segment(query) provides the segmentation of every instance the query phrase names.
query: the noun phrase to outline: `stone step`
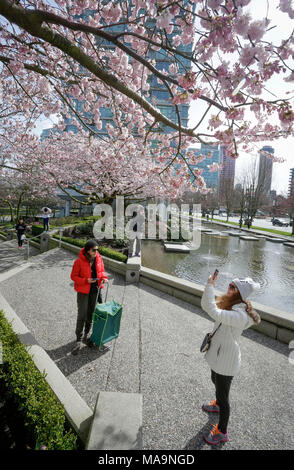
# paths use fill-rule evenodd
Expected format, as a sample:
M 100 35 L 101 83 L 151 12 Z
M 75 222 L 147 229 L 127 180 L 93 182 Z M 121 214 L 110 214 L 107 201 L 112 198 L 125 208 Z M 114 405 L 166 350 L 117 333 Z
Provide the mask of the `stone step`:
M 274 243 L 284 243 L 285 240 L 281 238 L 271 237 L 266 237 L 266 241 L 267 240 Z
M 189 253 L 190 251 L 189 247 L 187 245 L 183 244 L 182 245 L 177 243 L 173 244 L 174 243 L 164 243 L 164 247 L 165 251 L 170 252 L 176 252 Z
M 0 272 L 3 273 L 24 263 L 25 261 L 26 250 L 26 246 L 19 250 L 16 240 L 9 240 L 1 243 L 0 246 Z M 40 253 L 38 249 L 30 246 L 30 253 L 32 257 Z
M 240 239 L 247 241 L 259 241 L 259 238 L 251 236 L 247 236 L 243 235 L 245 236 L 240 236 Z
M 142 449 L 142 395 L 138 393 L 109 392 L 101 391 L 98 394 L 87 444 L 87 450 L 138 450 Z

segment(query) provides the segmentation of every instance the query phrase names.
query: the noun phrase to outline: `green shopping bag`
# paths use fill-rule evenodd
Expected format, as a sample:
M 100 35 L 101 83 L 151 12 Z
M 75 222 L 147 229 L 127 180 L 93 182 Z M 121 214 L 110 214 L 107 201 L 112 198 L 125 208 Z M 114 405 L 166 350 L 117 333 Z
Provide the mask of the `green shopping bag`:
M 122 313 L 122 307 L 120 304 L 113 300 L 107 302 L 108 288 L 108 282 L 107 285 L 107 289 L 106 293 L 105 302 L 101 304 L 97 304 L 95 310 L 93 314 L 93 328 L 91 338 L 92 342 L 101 348 L 106 343 L 118 337 L 120 329 L 120 325 Z M 97 297 L 98 298 L 100 289 L 99 289 Z

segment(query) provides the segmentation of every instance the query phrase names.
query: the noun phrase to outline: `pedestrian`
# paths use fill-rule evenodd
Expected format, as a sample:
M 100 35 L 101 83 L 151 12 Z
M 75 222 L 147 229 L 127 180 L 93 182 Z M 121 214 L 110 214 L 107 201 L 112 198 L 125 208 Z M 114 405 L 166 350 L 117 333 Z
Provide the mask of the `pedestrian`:
M 82 341 L 87 344 L 87 346 L 92 347 L 93 343 L 88 337 L 92 324 L 92 318 L 97 302 L 102 303 L 102 297 L 100 292 L 97 300 L 98 289 L 99 287 L 103 288 L 102 281 L 108 282 L 108 278 L 104 271 L 104 263 L 98 251 L 98 243 L 94 240 L 89 240 L 81 250 L 78 259 L 74 262 L 71 274 L 71 278 L 74 282 L 74 288 L 77 293 L 77 304 L 78 310 L 76 326 L 76 344 L 72 352 L 74 355 L 78 353 L 82 347 Z
M 52 212 L 50 208 L 46 207 L 44 207 L 40 210 L 42 211 L 43 221 L 43 230 L 45 231 L 49 231 L 49 220 L 51 212 Z
M 22 248 L 25 231 L 26 231 L 28 226 L 27 225 L 24 221 L 23 218 L 20 218 L 17 222 L 16 226 L 15 227 L 17 232 L 18 244 L 18 248 L 20 249 Z
M 239 227 L 241 230 L 243 222 L 243 221 L 242 217 L 240 217 L 239 222 Z
M 205 358 L 211 369 L 211 379 L 215 387 L 216 394 L 216 398 L 209 403 L 204 403 L 202 409 L 207 412 L 219 413 L 219 420 L 218 424 L 214 425 L 211 430 L 203 435 L 205 441 L 209 444 L 214 445 L 219 443 L 228 441 L 228 436 L 227 429 L 230 413 L 229 395 L 232 379 L 239 373 L 241 362 L 241 355 L 238 340 L 244 330 L 260 322 L 260 317 L 247 299 L 251 294 L 260 288 L 260 284 L 254 282 L 251 278 L 247 277 L 243 279 L 236 278 L 229 284 L 227 293 L 215 299 L 214 289 L 215 285 L 215 276 L 209 276 L 201 301 L 201 306 L 215 321 L 213 332 L 215 332 L 208 350 L 205 354 Z
M 134 247 L 135 242 L 136 243 L 135 248 L 135 256 L 140 256 L 141 250 L 141 240 L 143 236 L 145 220 L 144 209 L 142 206 L 138 206 L 138 211 L 133 212 L 133 216 L 135 217 L 136 222 L 133 227 L 131 232 L 130 233 L 129 258 L 133 256 Z

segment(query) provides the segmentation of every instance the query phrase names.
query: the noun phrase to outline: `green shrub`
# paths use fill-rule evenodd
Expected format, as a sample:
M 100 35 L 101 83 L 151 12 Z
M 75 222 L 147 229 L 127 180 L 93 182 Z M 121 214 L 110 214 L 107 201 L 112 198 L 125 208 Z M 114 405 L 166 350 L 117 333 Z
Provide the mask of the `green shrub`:
M 101 216 L 84 216 L 80 217 L 72 216 L 67 216 L 67 217 L 50 219 L 50 225 L 55 227 L 62 226 L 77 224 L 84 223 L 88 221 L 94 221 L 98 220 Z
M 25 235 L 27 239 L 29 239 L 33 238 L 33 241 L 39 244 L 41 243 L 40 237 L 36 238 L 35 237 L 34 239 L 35 235 L 26 233 Z
M 92 237 L 93 235 L 93 228 L 94 222 L 90 221 L 88 221 L 88 222 L 84 224 L 80 224 L 76 225 L 74 232 L 75 234 L 79 235 L 87 235 Z
M 39 235 L 40 234 L 44 231 L 43 226 L 39 225 L 32 225 L 32 235 L 35 236 Z
M 126 262 L 128 257 L 127 256 L 108 247 L 102 246 L 98 246 L 100 255 L 106 256 L 106 257 L 114 259 L 118 261 L 125 262 Z
M 59 403 L 53 392 L 45 379 L 45 373 L 40 373 L 36 367 L 30 355 L 23 344 L 19 340 L 12 328 L 5 318 L 4 312 L 0 310 L 0 339 L 2 343 L 3 353 L 3 364 L 0 369 L 0 377 L 4 380 L 6 388 L 13 397 L 17 405 L 20 412 L 24 417 L 27 425 L 36 442 L 36 446 L 45 445 L 48 450 L 72 450 L 77 448 L 77 437 L 66 420 L 64 409 Z
M 116 260 L 122 262 L 126 262 L 127 260 L 127 256 L 110 248 L 98 245 L 100 255 L 102 255 Z M 66 242 L 73 245 L 83 248 L 87 240 L 86 238 L 80 239 L 75 239 L 68 237 L 61 237 L 62 241 Z M 54 235 L 53 238 L 58 239 L 59 239 L 59 235 Z

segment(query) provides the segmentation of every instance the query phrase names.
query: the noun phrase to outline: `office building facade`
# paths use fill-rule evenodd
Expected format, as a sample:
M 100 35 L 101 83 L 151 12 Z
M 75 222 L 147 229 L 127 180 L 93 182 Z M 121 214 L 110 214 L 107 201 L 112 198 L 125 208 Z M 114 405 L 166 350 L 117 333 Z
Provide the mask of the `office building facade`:
M 214 172 L 210 172 L 208 167 L 214 163 L 220 164 L 220 152 L 218 146 L 218 144 L 212 145 L 205 144 L 201 144 L 200 149 L 194 148 L 189 148 L 189 151 L 193 151 L 196 156 L 201 155 L 205 155 L 205 159 L 195 165 L 191 165 L 191 168 L 203 169 L 204 170 L 201 176 L 203 177 L 205 181 L 208 188 L 213 188 L 218 189 L 219 178 L 218 171 Z
M 289 185 L 288 190 L 288 197 L 290 197 L 294 196 L 294 168 L 290 169 Z
M 155 75 L 148 78 L 148 83 L 150 87 L 149 91 L 145 94 L 144 98 L 158 108 L 162 114 L 173 122 L 178 123 L 178 118 L 175 107 L 171 102 L 171 97 L 164 84 L 160 83 Z M 174 63 L 172 56 L 168 55 L 163 49 L 156 51 L 150 48 L 145 59 L 149 61 L 155 61 L 155 68 L 161 72 L 167 72 L 168 76 L 172 76 L 169 70 L 170 65 Z M 87 126 L 93 129 L 95 133 L 103 137 L 108 137 L 107 124 L 113 125 L 113 118 L 111 108 L 99 107 L 102 127 L 98 131 L 95 127 L 94 122 Z M 187 127 L 188 123 L 189 104 L 179 104 L 178 107 L 182 126 Z M 191 61 L 181 56 L 179 61 L 177 74 L 184 74 L 191 69 Z M 111 26 L 106 30 L 110 33 L 121 33 L 127 31 L 128 26 L 122 22 L 114 26 Z M 77 132 L 77 129 L 70 117 L 64 119 L 66 127 L 65 131 Z M 99 39 L 99 46 L 106 50 L 111 51 L 116 47 L 109 41 Z M 192 44 L 178 47 L 180 52 L 189 53 L 192 51 Z M 160 127 L 160 132 L 167 133 L 175 131 L 161 124 Z M 50 129 L 45 129 L 42 134 L 42 138 L 47 137 L 50 133 Z M 155 26 L 155 19 L 149 23 L 150 30 Z M 76 102 L 76 112 L 80 111 L 81 103 Z M 92 116 L 88 112 L 86 116 L 90 122 Z M 142 8 L 137 14 L 145 13 Z M 85 19 L 86 14 L 83 14 L 80 19 Z M 168 39 L 172 39 L 171 35 Z M 136 135 L 136 130 L 133 134 Z M 82 114 L 85 115 L 84 111 Z
M 262 152 L 266 152 L 274 155 L 274 148 L 270 146 L 263 146 L 260 152 L 259 161 L 258 182 L 258 186 L 261 188 L 264 193 L 269 195 L 271 188 L 272 178 L 273 164 L 273 160 L 269 157 L 263 154 Z
M 235 159 L 229 157 L 226 153 L 226 149 L 225 145 L 220 145 L 219 149 L 219 153 L 220 163 L 221 167 L 219 171 L 219 176 L 218 189 L 219 193 L 220 201 L 223 202 L 223 198 L 226 191 L 232 192 L 234 188 L 235 168 Z

